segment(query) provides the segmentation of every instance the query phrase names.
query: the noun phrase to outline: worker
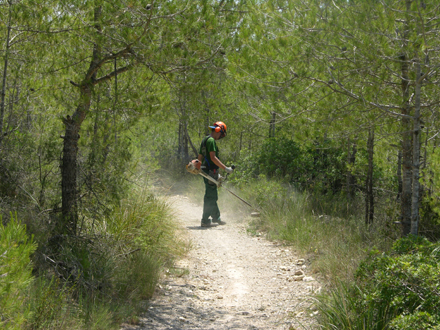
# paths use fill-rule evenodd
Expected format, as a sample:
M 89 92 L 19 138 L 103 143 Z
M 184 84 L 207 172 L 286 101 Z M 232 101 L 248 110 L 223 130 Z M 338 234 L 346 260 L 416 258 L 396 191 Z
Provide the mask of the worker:
M 216 144 L 216 141 L 226 136 L 227 128 L 223 122 L 217 121 L 211 126 L 209 126 L 211 133 L 202 140 L 199 152 L 198 159 L 202 164 L 202 170 L 216 180 L 219 180 L 219 167 L 229 173 L 233 173 L 233 168 L 225 166 L 219 159 L 219 151 Z M 208 227 L 226 224 L 221 220 L 220 211 L 217 204 L 218 194 L 217 185 L 204 177 L 205 189 L 203 211 L 201 225 L 203 227 Z

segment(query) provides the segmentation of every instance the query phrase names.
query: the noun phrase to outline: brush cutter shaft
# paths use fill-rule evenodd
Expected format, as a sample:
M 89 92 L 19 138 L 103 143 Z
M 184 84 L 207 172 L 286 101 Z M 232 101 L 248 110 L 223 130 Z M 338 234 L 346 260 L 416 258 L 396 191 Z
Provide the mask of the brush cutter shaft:
M 201 172 L 197 173 L 209 180 L 217 185 L 217 187 L 220 187 L 221 186 L 219 182 L 207 174 L 203 171 L 199 171 Z
M 219 187 L 221 186 L 221 184 L 210 176 L 204 172 L 202 171 L 201 170 L 199 174 L 206 178 L 207 179 L 214 183 Z M 244 203 L 251 207 L 252 207 L 252 205 L 237 195 L 227 188 L 223 186 L 222 187 L 234 196 L 240 200 Z
M 225 187 L 222 187 L 225 189 L 230 193 L 240 200 L 244 203 L 252 208 L 252 205 L 237 195 Z
M 195 174 L 199 174 L 212 182 L 218 187 L 222 186 L 221 183 L 216 180 L 200 169 L 200 162 L 197 160 L 195 160 L 186 165 L 186 168 L 190 173 Z M 223 185 L 223 188 L 227 190 L 227 191 L 247 205 L 251 207 L 252 207 L 252 205 L 231 191 L 225 187 Z M 233 170 L 236 166 L 232 166 Z

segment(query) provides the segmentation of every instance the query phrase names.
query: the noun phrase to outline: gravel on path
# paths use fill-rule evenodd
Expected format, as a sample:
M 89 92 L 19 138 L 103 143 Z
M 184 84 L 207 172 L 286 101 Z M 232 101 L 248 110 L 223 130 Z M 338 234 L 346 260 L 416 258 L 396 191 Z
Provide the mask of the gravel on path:
M 139 325 L 123 325 L 121 329 L 125 330 L 202 329 L 206 330 L 235 329 L 281 329 L 286 330 L 315 329 L 317 311 L 313 304 L 313 294 L 321 290 L 321 284 L 310 275 L 304 259 L 294 253 L 291 248 L 276 242 L 271 242 L 258 235 L 252 236 L 246 232 L 248 219 L 222 211 L 222 219 L 226 221 L 226 225 L 209 228 L 200 227 L 201 206 L 190 202 L 186 196 L 177 195 L 170 198 L 170 202 L 183 228 L 191 241 L 192 249 L 184 259 L 178 261 L 176 266 L 181 272 L 169 271 L 164 277 L 146 311 L 139 319 Z

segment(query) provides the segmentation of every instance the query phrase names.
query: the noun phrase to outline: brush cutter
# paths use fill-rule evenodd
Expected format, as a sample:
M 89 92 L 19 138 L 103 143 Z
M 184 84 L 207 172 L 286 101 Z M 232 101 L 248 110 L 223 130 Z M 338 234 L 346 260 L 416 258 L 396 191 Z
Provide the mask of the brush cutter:
M 222 182 L 227 178 L 227 176 L 224 178 L 219 176 L 219 180 L 216 180 L 210 176 L 202 170 L 201 169 L 201 162 L 197 159 L 190 161 L 186 167 L 187 171 L 193 174 L 198 174 L 209 180 L 214 183 L 217 187 L 222 187 L 226 190 L 244 203 L 252 208 L 252 205 L 243 199 L 227 188 L 223 186 L 222 186 Z M 232 166 L 233 170 L 236 166 Z

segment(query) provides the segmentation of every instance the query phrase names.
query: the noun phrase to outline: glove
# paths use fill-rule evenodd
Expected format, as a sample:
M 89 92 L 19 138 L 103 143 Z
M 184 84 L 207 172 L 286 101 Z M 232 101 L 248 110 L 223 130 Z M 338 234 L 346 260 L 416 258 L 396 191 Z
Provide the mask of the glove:
M 234 170 L 234 169 L 230 167 L 226 167 L 225 170 L 228 174 L 233 172 Z

